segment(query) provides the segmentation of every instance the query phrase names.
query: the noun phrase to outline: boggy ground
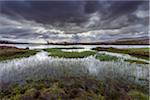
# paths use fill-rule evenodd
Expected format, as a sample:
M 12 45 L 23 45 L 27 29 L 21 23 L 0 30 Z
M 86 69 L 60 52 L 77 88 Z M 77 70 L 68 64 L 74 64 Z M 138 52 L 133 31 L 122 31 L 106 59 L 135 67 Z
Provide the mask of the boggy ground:
M 96 55 L 96 58 L 100 60 L 101 61 L 119 61 L 120 59 L 120 58 L 113 56 L 105 54 L 98 54 L 98 56 L 96 51 L 83 51 L 81 52 L 75 51 L 69 52 L 60 50 L 65 48 L 47 48 L 49 49 L 44 49 L 44 51 L 49 52 L 49 56 L 63 58 L 82 58 L 90 56 L 92 56 Z M 40 50 L 36 50 L 22 49 L 14 47 L 0 46 L 0 61 L 11 60 L 16 58 L 20 58 L 27 57 L 34 55 L 39 51 L 42 51 Z M 136 52 L 136 56 L 136 57 L 139 56 L 137 57 L 148 59 L 147 57 L 148 57 L 149 52 L 149 48 L 144 48 L 132 49 L 134 48 L 130 49 L 124 49 L 108 48 L 102 48 L 98 47 L 93 49 L 94 50 L 101 51 L 105 51 L 121 53 L 126 53 L 131 52 L 128 54 L 135 56 L 135 54 L 132 52 Z M 126 59 L 125 61 L 124 59 L 124 61 L 132 63 L 143 64 L 148 64 L 148 63 L 143 61 L 137 60 Z M 80 48 L 72 47 L 74 48 L 66 48 L 69 49 L 82 49 Z M 142 53 L 142 57 L 141 55 L 140 53 Z M 145 55 L 146 53 L 146 57 Z
M 61 48 L 47 48 L 49 49 L 45 49 L 43 50 L 49 53 L 49 56 L 63 58 L 82 58 L 90 56 L 94 56 L 95 54 L 96 59 L 99 59 L 101 61 L 116 61 L 116 62 L 122 59 L 119 59 L 121 58 L 119 58 L 115 56 L 108 55 L 103 53 L 104 54 L 99 54 L 95 51 L 84 51 L 80 52 L 76 51 L 69 52 L 65 51 L 62 51 Z M 131 63 L 144 64 L 148 64 L 148 63 L 143 61 L 137 60 L 126 59 L 123 59 L 121 60 L 125 60 L 123 61 Z M 149 49 L 147 48 L 141 48 L 139 49 L 134 49 L 135 51 L 139 51 L 140 53 L 140 49 L 143 53 L 143 51 L 148 52 Z M 101 51 L 108 51 L 104 48 L 103 48 L 101 49 L 100 50 Z M 137 55 L 139 56 L 141 55 L 138 55 L 138 52 Z M 71 49 L 70 47 L 69 49 Z M 99 50 L 99 48 L 97 49 Z M 115 47 L 114 49 L 116 49 Z M 121 50 L 123 50 L 122 48 Z
M 43 49 L 48 52 L 49 52 L 49 56 L 57 57 L 62 58 L 83 58 L 89 56 L 97 54 L 96 53 L 95 51 L 88 51 L 76 52 L 78 51 L 74 52 L 76 51 L 72 52 L 65 52 L 60 50 L 62 49 L 54 48 L 51 48 L 47 49 Z
M 134 84 L 127 84 L 120 82 L 122 81 L 111 80 L 109 79 L 104 82 L 98 80 L 93 77 L 73 77 L 69 76 L 71 77 L 63 77 L 60 79 L 52 79 L 36 80 L 38 81 L 32 80 L 26 80 L 26 83 L 22 85 L 14 85 L 14 86 L 3 89 L 3 90 L 0 95 L 0 98 L 4 98 L 1 100 L 148 100 L 148 90 L 144 89 L 142 86 Z
M 4 46 L 0 46 L 0 61 L 9 60 L 16 58 L 28 57 L 32 55 L 34 55 L 38 52 L 35 50 L 21 49 L 20 48 L 12 47 Z
M 96 79 L 96 78 L 89 76 L 82 76 L 78 77 L 72 76 L 68 76 L 57 79 L 50 79 L 46 78 L 42 80 L 27 79 L 25 83 L 23 84 L 15 84 L 9 87 L 8 88 L 6 83 L 6 87 L 0 87 L 2 90 L 0 93 L 0 100 L 51 100 L 148 100 L 148 89 L 140 85 L 123 81 L 121 80 L 123 79 L 117 80 L 113 80 L 109 78 L 105 79 L 105 81 L 101 81 Z M 21 49 L 8 47 L 2 47 L 0 51 L 0 57 L 4 60 L 5 58 L 8 59 L 18 58 L 23 57 L 27 57 L 31 55 L 33 55 L 38 51 L 34 50 Z M 83 58 L 91 55 L 95 55 L 97 53 L 93 51 L 77 52 L 62 52 L 61 50 L 55 49 L 47 49 L 44 51 L 48 51 L 50 56 L 58 57 L 71 58 Z M 107 55 L 97 55 L 96 58 L 102 61 L 107 61 L 112 60 L 117 62 L 118 58 L 111 57 Z
M 128 55 L 134 56 L 140 58 L 147 59 L 148 60 L 150 55 L 149 54 L 149 48 L 135 48 L 121 49 L 109 47 L 110 48 L 98 47 L 97 48 L 93 48 L 93 50 L 101 51 L 105 51 L 117 53 L 130 54 Z

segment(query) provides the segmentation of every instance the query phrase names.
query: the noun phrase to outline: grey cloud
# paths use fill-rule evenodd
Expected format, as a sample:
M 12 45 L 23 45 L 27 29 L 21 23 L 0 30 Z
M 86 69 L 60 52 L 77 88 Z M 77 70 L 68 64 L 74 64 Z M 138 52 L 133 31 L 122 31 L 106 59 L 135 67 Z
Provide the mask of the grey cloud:
M 100 1 L 96 0 L 92 1 L 87 1 L 81 0 L 83 1 L 3 1 L 2 8 L 1 6 L 2 11 L 1 12 L 5 14 L 7 14 L 14 17 L 19 16 L 21 16 L 25 18 L 30 20 L 34 20 L 38 22 L 45 23 L 50 23 L 59 21 L 66 22 L 66 21 L 78 23 L 88 20 L 88 14 L 94 13 L 97 11 L 100 13 L 108 15 L 106 16 L 100 16 L 105 18 L 103 19 L 108 19 L 109 17 L 109 21 L 111 18 L 112 20 L 117 17 L 124 14 L 128 14 L 131 13 L 137 9 L 139 5 L 141 6 L 143 2 L 141 1 Z M 108 7 L 104 5 L 109 5 Z
M 52 1 L 32 1 L 24 0 L 22 1 L 0 1 L 0 37 L 14 39 L 34 39 L 32 38 L 39 39 L 47 39 L 55 41 L 55 40 L 84 41 L 82 40 L 93 41 L 98 41 L 111 38 L 113 39 L 120 37 L 114 36 L 112 37 L 108 35 L 117 35 L 121 37 L 130 37 L 129 33 L 132 34 L 139 33 L 139 36 L 143 36 L 140 34 L 142 30 L 144 36 L 148 32 L 148 25 L 149 15 L 146 13 L 149 12 L 149 8 L 148 1 L 109 1 L 111 0 L 101 1 L 102 0 L 88 1 L 83 0 L 81 1 Z M 96 33 L 92 31 L 98 30 Z M 100 30 L 106 30 L 104 32 Z M 117 29 L 119 31 L 113 31 Z M 87 35 L 82 35 L 84 33 Z

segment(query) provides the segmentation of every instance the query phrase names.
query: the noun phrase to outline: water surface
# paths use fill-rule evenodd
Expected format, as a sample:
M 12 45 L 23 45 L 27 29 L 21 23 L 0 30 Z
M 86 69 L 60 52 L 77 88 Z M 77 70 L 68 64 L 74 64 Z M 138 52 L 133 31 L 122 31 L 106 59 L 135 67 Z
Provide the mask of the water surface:
M 107 47 L 122 48 L 148 48 L 149 47 L 150 49 L 150 46 L 148 45 L 52 45 L 38 44 L 0 44 L 0 46 L 11 46 L 21 48 L 37 49 L 52 48 L 68 48 L 75 47 L 84 48 L 85 50 L 89 50 L 96 47 Z

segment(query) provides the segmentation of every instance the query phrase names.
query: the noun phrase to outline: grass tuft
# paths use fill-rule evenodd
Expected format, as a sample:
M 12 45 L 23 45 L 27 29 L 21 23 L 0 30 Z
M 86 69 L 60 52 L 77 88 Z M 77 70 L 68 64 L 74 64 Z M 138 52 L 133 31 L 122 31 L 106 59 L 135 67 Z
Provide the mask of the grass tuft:
M 118 61 L 120 59 L 118 58 L 117 57 L 104 54 L 100 54 L 96 56 L 96 59 L 99 59 L 101 61 Z
M 131 91 L 127 94 L 129 94 L 129 97 L 130 95 L 132 99 L 135 100 L 149 100 L 149 96 L 141 92 L 134 90 L 135 91 Z

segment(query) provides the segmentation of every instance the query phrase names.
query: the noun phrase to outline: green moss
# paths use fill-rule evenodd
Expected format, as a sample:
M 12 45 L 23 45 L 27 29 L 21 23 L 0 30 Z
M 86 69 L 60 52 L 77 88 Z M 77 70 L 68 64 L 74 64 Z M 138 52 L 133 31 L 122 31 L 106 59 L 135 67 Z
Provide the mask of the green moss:
M 21 100 L 21 94 L 17 94 L 17 95 L 11 97 L 9 100 Z M 8 98 L 6 100 L 8 100 Z M 5 99 L 4 100 L 5 100 Z
M 23 94 L 25 92 L 25 88 L 24 87 L 16 86 L 17 87 L 13 88 L 12 92 L 14 93 L 12 94 Z
M 96 56 L 96 59 L 99 59 L 101 61 L 118 61 L 119 59 L 117 57 L 104 54 L 100 54 Z
M 48 52 L 49 52 L 49 56 L 57 57 L 68 58 L 83 58 L 89 56 L 94 55 L 97 53 L 93 51 L 89 51 L 77 52 L 66 52 L 62 51 L 59 49 L 55 49 L 51 48 L 53 49 L 43 49 Z
M 134 83 L 130 84 L 129 87 L 130 89 L 139 91 L 145 94 L 148 94 L 149 92 L 148 85 L 144 86 L 145 85 L 135 84 L 136 83 L 132 84 Z
M 76 97 L 75 100 L 90 100 L 88 99 L 93 100 L 105 100 L 104 96 L 103 96 L 100 94 L 96 94 L 92 92 L 83 92 L 81 96 L 80 97 Z
M 64 91 L 62 87 L 61 89 L 58 85 L 58 83 L 54 83 L 51 87 L 43 90 L 43 92 L 50 93 L 54 93 L 55 94 L 60 93 L 64 93 Z
M 131 91 L 128 93 L 129 97 L 130 95 L 132 99 L 135 100 L 149 100 L 149 96 L 141 92 L 137 91 L 133 90 L 135 91 Z
M 33 97 L 35 97 L 37 90 L 38 89 L 32 88 L 30 89 L 28 89 L 25 93 L 25 95 Z
M 42 100 L 50 99 L 59 100 L 63 99 L 68 100 L 89 100 L 87 99 L 94 100 L 120 100 L 120 97 L 127 96 L 129 96 L 128 95 L 134 99 L 135 98 L 141 98 L 136 100 L 147 100 L 148 88 L 147 91 L 143 90 L 144 88 L 139 85 L 133 84 L 122 84 L 124 83 L 119 81 L 113 80 L 108 80 L 108 82 L 103 82 L 93 77 L 71 77 L 67 76 L 69 77 L 63 77 L 60 79 L 46 79 L 35 81 L 31 81 L 20 86 L 18 85 L 16 85 L 12 87 L 8 87 L 7 90 L 10 90 L 2 94 L 0 94 L 0 99 L 9 100 L 24 100 L 29 99 L 33 100 L 44 99 Z M 121 90 L 120 89 L 124 91 L 122 95 L 122 92 L 117 90 Z M 132 90 L 134 90 L 135 91 L 130 91 Z M 130 92 L 128 93 L 129 90 Z

